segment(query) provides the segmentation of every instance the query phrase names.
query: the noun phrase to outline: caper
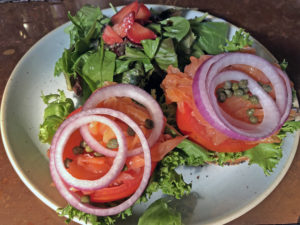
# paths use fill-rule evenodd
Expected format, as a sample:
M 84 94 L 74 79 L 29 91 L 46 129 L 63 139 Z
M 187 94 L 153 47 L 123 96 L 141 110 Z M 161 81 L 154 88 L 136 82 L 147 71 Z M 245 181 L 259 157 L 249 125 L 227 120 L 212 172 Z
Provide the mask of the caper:
M 233 94 L 236 96 L 243 96 L 244 94 L 243 90 L 241 89 L 236 89 L 236 91 L 235 89 Z
M 249 97 L 249 101 L 253 104 L 258 104 L 259 102 L 259 100 L 257 96 L 253 95 Z
M 90 201 L 90 196 L 88 195 L 83 195 L 82 197 L 81 195 L 80 201 L 83 203 L 89 203 Z
M 244 93 L 248 93 L 249 92 L 249 88 L 248 87 L 244 87 L 246 88 L 243 88 Z
M 127 134 L 130 136 L 134 136 L 135 135 L 135 131 L 130 127 L 128 125 Z
M 145 127 L 148 129 L 153 129 L 154 127 L 154 122 L 150 119 L 146 119 L 145 122 Z
M 241 97 L 244 98 L 242 99 L 249 100 L 249 96 L 250 98 L 249 94 L 245 94 Z
M 232 90 L 236 90 L 240 88 L 239 87 L 238 83 L 233 83 L 232 86 Z
M 238 84 L 240 88 L 246 88 L 248 84 L 248 80 L 240 80 Z
M 95 157 L 99 157 L 104 156 L 100 153 L 95 151 L 94 153 L 93 153 Z
M 233 92 L 231 90 L 227 89 L 224 91 L 227 97 L 228 98 L 232 96 L 233 94 Z
M 223 88 L 226 89 L 231 89 L 232 87 L 232 83 L 229 81 L 225 81 Z
M 251 115 L 249 118 L 249 120 L 252 124 L 256 124 L 258 122 L 258 118 L 255 116 Z
M 64 164 L 65 168 L 69 168 L 70 163 L 74 160 L 71 160 L 73 159 L 67 158 L 64 160 Z
M 114 139 L 110 139 L 106 145 L 107 148 L 112 149 L 118 148 L 118 143 L 117 139 L 113 138 Z
M 224 88 L 218 88 L 216 92 L 218 94 L 222 92 L 224 92 Z
M 254 115 L 255 110 L 252 108 L 251 108 L 247 110 L 247 115 L 250 116 Z
M 263 86 L 262 86 L 264 90 L 268 93 L 270 93 L 272 91 L 272 87 L 271 86 L 267 84 L 263 84 Z
M 87 145 L 85 148 L 85 151 L 89 153 L 94 151 L 92 148 Z
M 219 94 L 218 92 L 217 98 L 219 102 L 225 102 L 226 98 L 227 98 L 225 92 L 220 92 Z
M 84 152 L 84 148 L 80 146 L 75 146 L 72 150 L 73 154 L 78 155 L 78 154 L 82 154 Z
M 80 147 L 85 148 L 87 147 L 87 143 L 85 141 L 81 141 L 80 143 Z

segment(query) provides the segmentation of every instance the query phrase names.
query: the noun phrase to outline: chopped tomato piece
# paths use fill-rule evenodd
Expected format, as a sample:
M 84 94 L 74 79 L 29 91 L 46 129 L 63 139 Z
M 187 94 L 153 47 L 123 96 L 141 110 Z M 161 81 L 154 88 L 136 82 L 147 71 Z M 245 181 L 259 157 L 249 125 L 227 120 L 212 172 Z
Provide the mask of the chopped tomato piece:
M 111 26 L 107 25 L 106 26 L 103 32 L 102 36 L 103 40 L 106 44 L 111 45 L 118 43 L 122 43 L 123 41 L 123 39 L 113 30 Z
M 149 39 L 155 39 L 157 37 L 155 33 L 149 29 L 143 26 L 138 23 L 135 22 L 131 28 L 131 29 L 128 30 L 127 35 L 127 36 L 132 42 L 137 43 L 141 43 L 142 40 Z
M 137 15 L 139 9 L 139 5 L 137 1 L 135 1 L 130 4 L 124 7 L 118 12 L 113 16 L 111 18 L 111 22 L 112 20 L 113 24 L 116 24 L 121 23 L 125 16 L 127 16 L 129 13 L 134 12 L 136 16 L 136 13 Z
M 140 5 L 138 12 L 135 19 L 141 23 L 146 22 L 148 21 L 151 15 L 151 13 L 149 9 L 142 3 L 138 4 Z
M 134 12 L 130 12 L 129 14 L 125 16 L 121 22 L 114 25 L 112 28 L 121 38 L 124 38 L 127 34 L 127 32 L 132 26 L 134 24 L 135 14 Z

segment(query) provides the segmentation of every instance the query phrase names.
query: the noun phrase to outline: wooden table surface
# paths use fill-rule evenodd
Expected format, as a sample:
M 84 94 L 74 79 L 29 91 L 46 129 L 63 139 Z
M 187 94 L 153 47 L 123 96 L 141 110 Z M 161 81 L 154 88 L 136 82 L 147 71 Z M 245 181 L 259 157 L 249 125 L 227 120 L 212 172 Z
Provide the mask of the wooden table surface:
M 244 28 L 271 51 L 279 61 L 286 59 L 289 64 L 287 72 L 294 83 L 299 97 L 300 91 L 300 0 L 208 0 L 187 0 L 183 1 L 175 0 L 141 1 L 147 3 L 172 5 L 195 8 L 223 18 L 236 25 Z M 109 7 L 109 2 L 116 6 L 130 3 L 132 1 L 96 0 L 66 0 L 54 2 L 0 3 L 0 89 L 1 99 L 7 81 L 14 67 L 28 49 L 47 33 L 67 21 L 66 15 L 69 10 L 73 15 L 83 4 L 88 3 L 105 8 Z M 0 225 L 55 225 L 64 224 L 63 219 L 58 217 L 55 212 L 50 209 L 30 192 L 17 176 L 7 158 L 3 145 L 1 140 L 0 147 Z M 275 190 L 259 205 L 244 215 L 228 224 L 232 225 L 275 224 L 290 224 L 299 222 L 300 210 L 300 151 L 299 146 L 295 158 L 287 174 Z

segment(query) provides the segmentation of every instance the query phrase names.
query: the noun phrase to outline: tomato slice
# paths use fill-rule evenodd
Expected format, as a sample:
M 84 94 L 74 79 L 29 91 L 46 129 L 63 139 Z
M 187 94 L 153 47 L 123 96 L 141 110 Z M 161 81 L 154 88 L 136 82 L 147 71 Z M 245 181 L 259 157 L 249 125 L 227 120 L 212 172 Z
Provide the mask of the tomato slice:
M 192 108 L 187 103 L 178 104 L 176 119 L 179 129 L 191 139 L 202 146 L 208 149 L 213 151 L 224 152 L 238 152 L 247 150 L 257 145 L 257 143 L 253 143 L 245 141 L 232 139 L 225 136 L 221 133 L 216 130 L 212 127 L 206 122 L 199 122 L 204 120 L 204 118 L 198 118 L 201 116 L 200 113 L 194 113 Z
M 96 191 L 90 195 L 90 198 L 92 202 L 97 202 L 101 203 L 110 202 L 118 200 L 123 199 L 133 194 L 139 186 L 143 176 L 143 168 L 138 168 L 136 169 L 129 169 L 126 171 L 122 171 L 116 180 L 114 181 L 110 187 L 104 188 Z M 151 173 L 153 172 L 157 164 L 156 162 L 152 162 Z
M 109 202 L 119 200 L 127 197 L 133 194 L 138 187 L 141 181 L 143 174 L 143 170 L 144 169 L 140 168 L 135 170 L 122 171 L 118 178 L 114 181 L 112 186 L 98 190 L 91 194 L 90 198 L 92 202 Z M 113 185 L 116 184 L 115 186 Z

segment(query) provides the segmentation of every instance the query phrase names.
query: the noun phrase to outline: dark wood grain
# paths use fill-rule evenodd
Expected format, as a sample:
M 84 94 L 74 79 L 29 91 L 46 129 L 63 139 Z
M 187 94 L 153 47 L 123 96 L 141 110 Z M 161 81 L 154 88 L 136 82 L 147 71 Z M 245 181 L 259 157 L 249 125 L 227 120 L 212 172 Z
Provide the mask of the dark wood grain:
M 247 30 L 259 41 L 269 49 L 279 60 L 286 59 L 289 63 L 287 71 L 297 91 L 300 95 L 300 0 L 279 0 L 275 1 L 267 0 L 188 0 L 184 1 L 174 0 L 154 0 L 152 1 L 141 1 L 145 3 L 172 5 L 195 8 L 225 19 L 230 22 Z M 33 44 L 50 31 L 67 21 L 67 11 L 73 13 L 86 3 L 97 5 L 106 9 L 111 1 L 115 5 L 126 5 L 132 1 L 82 0 L 66 0 L 58 3 L 42 2 L 16 3 L 0 3 L 0 93 L 1 99 L 7 81 L 13 69 L 19 60 Z M 0 225 L 42 225 L 64 224 L 63 219 L 58 216 L 31 193 L 19 179 L 8 161 L 2 142 L 0 142 Z M 259 205 L 241 217 L 229 223 L 229 225 L 275 224 L 296 223 L 300 214 L 300 152 L 299 147 L 296 156 L 286 176 L 276 189 Z

